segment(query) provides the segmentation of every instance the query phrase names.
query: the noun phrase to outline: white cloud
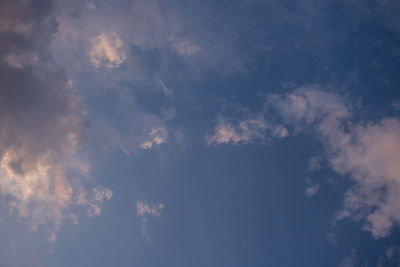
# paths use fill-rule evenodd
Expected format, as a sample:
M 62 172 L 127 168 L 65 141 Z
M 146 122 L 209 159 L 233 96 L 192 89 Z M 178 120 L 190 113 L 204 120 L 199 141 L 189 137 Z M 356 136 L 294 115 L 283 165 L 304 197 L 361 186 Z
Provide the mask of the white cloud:
M 366 218 L 366 223 L 364 228 L 370 231 L 377 238 L 387 236 L 390 232 L 393 225 L 400 223 L 400 123 L 398 119 L 383 119 L 380 122 L 366 125 L 358 125 L 346 134 L 342 132 L 341 141 L 337 143 L 331 140 L 330 144 L 331 152 L 330 161 L 334 170 L 342 174 L 346 174 L 350 175 L 357 185 L 349 190 L 345 195 L 344 210 L 337 215 L 339 219 L 356 214 L 356 218 Z
M 269 117 L 263 116 L 261 122 L 255 123 L 242 122 L 235 126 L 231 124 L 221 123 L 216 127 L 216 133 L 209 139 L 209 143 L 248 143 L 274 136 L 265 133 L 274 125 L 268 121 L 276 121 L 276 117 L 280 117 L 286 126 L 293 128 L 293 135 L 300 132 L 317 137 L 321 142 L 324 148 L 324 155 L 333 170 L 352 179 L 355 183 L 345 194 L 343 209 L 336 216 L 336 221 L 349 217 L 363 222 L 363 228 L 371 232 L 375 239 L 389 235 L 392 227 L 400 224 L 400 120 L 396 118 L 385 118 L 377 122 L 363 123 L 354 123 L 354 108 L 345 99 L 334 93 L 324 91 L 316 86 L 303 87 L 285 95 L 273 95 L 267 98 L 266 107 L 270 112 Z M 311 196 L 318 191 L 319 186 L 313 185 L 306 189 L 306 195 Z M 310 162 L 311 169 L 321 168 L 312 158 Z M 278 139 L 289 135 L 285 135 L 274 137 Z M 259 114 L 265 114 L 264 110 Z
M 145 202 L 137 201 L 136 207 L 137 209 L 137 214 L 141 219 L 142 223 L 141 230 L 142 236 L 145 238 L 147 242 L 151 242 L 151 240 L 148 234 L 147 235 L 146 225 L 149 217 L 153 217 L 154 219 L 158 219 L 164 207 L 164 204 L 162 203 L 150 205 Z
M 114 31 L 108 34 L 102 33 L 90 40 L 91 48 L 89 54 L 90 61 L 94 67 L 98 68 L 102 67 L 111 68 L 117 68 L 126 60 L 126 55 L 123 48 L 124 44 L 120 38 Z

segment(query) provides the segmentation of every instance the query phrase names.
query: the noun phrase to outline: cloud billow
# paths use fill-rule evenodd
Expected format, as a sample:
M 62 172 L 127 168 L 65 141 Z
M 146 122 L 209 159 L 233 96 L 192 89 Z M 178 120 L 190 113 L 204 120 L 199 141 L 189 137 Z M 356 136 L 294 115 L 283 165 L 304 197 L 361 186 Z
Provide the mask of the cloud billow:
M 52 13 L 52 1 L 42 1 L 1 1 L 0 8 L 0 83 L 0 193 L 5 197 L 12 211 L 27 219 L 32 229 L 36 230 L 43 225 L 49 232 L 51 241 L 55 241 L 55 234 L 64 219 L 73 216 L 70 210 L 71 205 L 78 205 L 76 183 L 67 177 L 67 170 L 72 167 L 73 158 L 80 149 L 85 139 L 86 122 L 79 95 L 68 80 L 63 71 L 54 60 L 48 49 L 53 36 L 57 29 L 57 23 Z M 88 163 L 80 161 L 80 172 L 84 175 L 89 169 Z M 88 199 L 85 204 L 90 206 Z

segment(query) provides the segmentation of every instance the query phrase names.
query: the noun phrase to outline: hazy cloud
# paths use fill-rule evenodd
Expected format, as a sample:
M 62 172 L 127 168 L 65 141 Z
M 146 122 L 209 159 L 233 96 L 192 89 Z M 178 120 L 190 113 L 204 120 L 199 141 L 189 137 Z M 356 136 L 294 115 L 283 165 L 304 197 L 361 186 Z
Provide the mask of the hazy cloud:
M 126 57 L 123 47 L 124 43 L 120 38 L 114 31 L 108 34 L 102 33 L 90 40 L 91 44 L 91 48 L 89 54 L 90 61 L 94 67 L 98 68 L 100 67 L 113 68 L 117 68 L 125 61 Z
M 147 233 L 146 227 L 147 221 L 148 223 L 148 218 L 153 217 L 151 218 L 158 219 L 160 216 L 161 212 L 164 208 L 164 204 L 162 203 L 158 204 L 158 205 L 154 204 L 150 205 L 145 202 L 142 202 L 138 201 L 136 205 L 137 210 L 137 214 L 141 219 L 142 224 L 141 228 L 141 232 L 144 238 L 145 238 L 147 242 L 151 242 L 151 240 Z
M 86 126 L 85 113 L 78 93 L 70 84 L 63 71 L 54 61 L 48 47 L 57 28 L 57 24 L 52 14 L 52 1 L 43 1 L 36 3 L 29 1 L 0 1 L 0 14 L 0 78 L 1 82 L 0 99 L 0 192 L 9 205 L 10 209 L 29 221 L 31 228 L 36 231 L 41 226 L 49 231 L 49 240 L 53 242 L 63 220 L 71 215 L 71 206 L 78 205 L 76 187 L 81 185 L 81 181 L 67 177 L 67 170 L 73 170 L 78 176 L 87 174 L 82 170 L 73 166 L 86 166 L 85 170 L 89 169 L 88 161 L 76 164 L 78 154 L 85 138 Z
M 144 142 L 140 144 L 141 148 L 144 149 L 149 149 L 153 147 L 153 145 L 159 145 L 165 142 L 167 136 L 167 132 L 166 131 L 164 128 L 160 127 L 161 128 L 156 128 L 151 130 L 149 134 L 148 139 Z
M 400 264 L 400 246 L 398 246 L 392 245 L 387 248 L 384 254 L 380 256 L 379 263 L 378 261 L 377 267 L 392 266 L 399 266 Z
M 319 190 L 320 185 L 319 184 L 309 185 L 305 190 L 305 193 L 307 197 L 313 197 Z
M 355 249 L 352 249 L 351 253 L 343 258 L 339 264 L 338 267 L 352 267 L 356 265 L 356 253 Z
M 214 144 L 229 143 L 235 144 L 244 143 L 249 143 L 257 141 L 264 142 L 268 140 L 277 139 L 283 138 L 288 136 L 288 131 L 284 126 L 280 125 L 274 125 L 269 123 L 264 117 L 264 112 L 262 112 L 251 118 L 234 123 L 228 122 L 226 118 L 221 118 L 218 123 L 214 130 L 214 134 L 210 137 L 207 137 L 208 145 Z
M 190 55 L 198 53 L 201 49 L 200 47 L 186 40 L 178 40 L 175 38 L 171 36 L 169 39 L 174 49 L 181 55 Z

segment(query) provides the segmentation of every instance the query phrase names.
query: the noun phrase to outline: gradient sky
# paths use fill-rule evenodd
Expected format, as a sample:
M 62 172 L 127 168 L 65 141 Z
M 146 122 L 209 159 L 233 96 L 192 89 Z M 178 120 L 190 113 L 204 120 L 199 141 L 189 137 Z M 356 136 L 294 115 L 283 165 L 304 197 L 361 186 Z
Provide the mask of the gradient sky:
M 165 0 L 0 0 L 0 267 L 106 267 L 110 266 L 149 267 L 231 267 L 236 266 L 305 267 L 400 266 L 400 2 L 396 0 L 241 0 Z

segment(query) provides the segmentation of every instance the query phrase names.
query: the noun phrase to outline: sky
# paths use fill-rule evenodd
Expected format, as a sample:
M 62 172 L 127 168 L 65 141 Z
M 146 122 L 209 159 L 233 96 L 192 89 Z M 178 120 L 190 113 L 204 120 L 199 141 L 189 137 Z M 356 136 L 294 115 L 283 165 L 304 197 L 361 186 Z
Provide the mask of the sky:
M 103 267 L 107 266 L 152 267 L 209 267 L 237 266 L 306 267 L 373 267 L 400 266 L 400 2 L 396 0 L 229 0 L 167 0 L 0 0 L 0 267 Z

